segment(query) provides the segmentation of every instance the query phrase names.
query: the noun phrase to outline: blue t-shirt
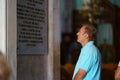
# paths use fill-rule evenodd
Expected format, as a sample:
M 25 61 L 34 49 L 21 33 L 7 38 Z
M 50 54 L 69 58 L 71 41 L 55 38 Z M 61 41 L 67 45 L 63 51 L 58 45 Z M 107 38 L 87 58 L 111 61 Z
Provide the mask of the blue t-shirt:
M 95 46 L 93 41 L 91 41 L 87 43 L 81 50 L 81 52 L 79 58 L 75 67 L 74 74 L 73 75 L 73 79 L 71 80 L 74 80 L 74 78 L 76 74 L 79 70 L 80 69 L 82 69 L 86 71 L 86 75 L 84 76 L 83 80 L 100 80 L 100 75 L 101 77 L 100 73 L 101 75 L 101 55 L 99 51 Z

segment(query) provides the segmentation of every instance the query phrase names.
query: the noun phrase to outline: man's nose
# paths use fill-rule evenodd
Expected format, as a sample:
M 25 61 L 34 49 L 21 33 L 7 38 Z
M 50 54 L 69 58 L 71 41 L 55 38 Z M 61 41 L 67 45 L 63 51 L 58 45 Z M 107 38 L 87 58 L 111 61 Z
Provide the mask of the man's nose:
M 76 34 L 78 37 L 79 33 L 79 32 L 77 32 Z

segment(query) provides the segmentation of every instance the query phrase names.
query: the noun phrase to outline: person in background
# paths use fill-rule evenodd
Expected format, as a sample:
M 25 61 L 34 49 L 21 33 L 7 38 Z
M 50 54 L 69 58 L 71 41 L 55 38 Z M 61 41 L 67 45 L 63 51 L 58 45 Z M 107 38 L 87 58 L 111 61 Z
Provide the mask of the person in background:
M 101 68 L 101 55 L 98 49 L 94 44 L 95 35 L 96 31 L 96 28 L 91 24 L 86 24 L 82 25 L 82 26 L 77 33 L 77 42 L 79 42 L 82 46 L 81 52 L 75 67 L 74 73 L 72 79 L 73 80 L 100 80 Z
M 0 80 L 8 80 L 10 76 L 11 71 L 7 61 L 3 55 L 2 54 L 1 52 L 0 55 Z
M 115 73 L 115 80 L 120 80 L 120 60 L 117 68 L 117 69 Z
M 70 58 L 69 58 L 71 54 L 70 53 L 70 46 L 72 41 L 71 40 L 71 35 L 67 33 L 66 33 L 62 35 L 62 39 L 60 47 L 62 47 L 60 49 L 61 55 L 60 59 L 61 57 L 61 65 L 65 65 L 66 63 L 70 63 Z

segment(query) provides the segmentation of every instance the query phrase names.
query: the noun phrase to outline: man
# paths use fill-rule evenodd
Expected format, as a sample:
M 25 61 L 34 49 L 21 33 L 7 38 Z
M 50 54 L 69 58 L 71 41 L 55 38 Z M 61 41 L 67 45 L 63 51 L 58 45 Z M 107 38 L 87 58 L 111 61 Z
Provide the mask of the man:
M 117 69 L 115 73 L 115 80 L 120 80 L 120 60 L 117 68 Z
M 82 47 L 81 52 L 76 65 L 75 68 L 72 80 L 100 80 L 101 68 L 101 56 L 99 51 L 94 44 L 94 40 L 93 42 L 95 36 L 96 30 L 94 26 L 90 24 L 84 24 L 80 29 L 77 34 L 77 42 L 81 43 Z

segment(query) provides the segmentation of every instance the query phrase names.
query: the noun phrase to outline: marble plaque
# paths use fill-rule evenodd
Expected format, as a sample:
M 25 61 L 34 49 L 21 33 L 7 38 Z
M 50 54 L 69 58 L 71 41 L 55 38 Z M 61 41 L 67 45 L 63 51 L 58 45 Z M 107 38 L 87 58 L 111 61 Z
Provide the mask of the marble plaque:
M 48 50 L 48 13 L 47 15 L 48 9 L 47 11 L 48 4 L 47 6 L 48 1 L 46 0 L 17 0 L 17 54 L 46 54 Z

